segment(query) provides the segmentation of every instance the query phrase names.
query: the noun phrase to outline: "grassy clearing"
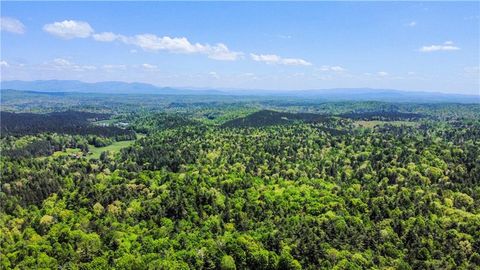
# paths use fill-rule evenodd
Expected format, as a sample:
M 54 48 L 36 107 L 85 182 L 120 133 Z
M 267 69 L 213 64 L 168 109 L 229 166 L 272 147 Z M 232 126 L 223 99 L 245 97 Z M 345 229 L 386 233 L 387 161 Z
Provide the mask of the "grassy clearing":
M 388 124 L 390 125 L 397 126 L 409 126 L 414 127 L 419 125 L 419 123 L 418 122 L 404 121 L 355 121 L 355 125 L 356 127 L 367 128 L 372 128 L 376 126 L 380 126 Z
M 120 149 L 130 146 L 136 141 L 134 140 L 129 140 L 127 141 L 121 141 L 115 142 L 110 145 L 103 147 L 98 147 L 90 146 L 89 149 L 90 150 L 88 156 L 89 159 L 97 159 L 100 157 L 101 153 L 107 151 L 115 153 L 120 151 Z
M 131 146 L 137 140 L 129 140 L 127 141 L 119 141 L 115 142 L 110 145 L 103 147 L 96 147 L 89 144 L 89 152 L 87 156 L 88 159 L 98 159 L 102 152 L 108 151 L 114 153 L 120 152 L 120 149 Z M 54 158 L 62 156 L 67 156 L 74 155 L 80 157 L 83 155 L 82 151 L 78 148 L 68 148 L 62 151 L 57 151 L 53 153 L 50 157 Z M 137 134 L 137 139 L 143 138 L 147 135 L 143 134 Z M 41 160 L 49 157 L 43 156 L 45 157 L 36 157 Z
M 91 146 L 89 147 L 89 151 L 88 158 L 91 159 L 98 159 L 100 156 L 102 152 L 108 151 L 114 153 L 116 153 L 120 151 L 120 149 L 128 147 L 132 145 L 137 140 L 130 140 L 126 141 L 119 141 L 115 142 L 110 145 L 103 147 L 97 147 Z M 137 139 L 140 139 L 145 137 L 147 135 L 143 134 L 137 134 Z

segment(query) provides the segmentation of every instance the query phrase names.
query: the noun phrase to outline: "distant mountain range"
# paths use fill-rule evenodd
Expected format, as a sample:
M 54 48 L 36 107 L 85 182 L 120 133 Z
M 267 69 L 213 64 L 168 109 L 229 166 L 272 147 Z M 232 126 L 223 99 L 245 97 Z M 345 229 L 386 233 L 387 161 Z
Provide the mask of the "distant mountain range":
M 8 89 L 25 91 L 48 92 L 87 93 L 112 94 L 149 94 L 172 95 L 224 95 L 247 96 L 292 97 L 311 100 L 338 101 L 373 101 L 396 102 L 437 103 L 441 102 L 462 103 L 480 103 L 480 95 L 471 95 L 451 94 L 434 92 L 406 91 L 387 89 L 353 88 L 319 89 L 288 91 L 256 90 L 242 90 L 196 89 L 161 87 L 145 83 L 132 83 L 113 81 L 90 83 L 72 80 L 54 80 L 20 81 L 17 80 L 13 81 L 4 81 L 0 82 L 2 90 Z
M 89 83 L 73 80 L 47 80 L 25 81 L 14 80 L 12 81 L 1 81 L 1 89 L 7 89 L 29 91 L 54 92 L 66 92 L 89 93 L 118 94 L 156 94 L 179 95 L 194 95 L 217 94 L 222 94 L 222 92 L 214 90 L 193 90 L 164 87 L 155 86 L 151 84 L 134 82 L 134 83 L 121 82 L 117 81 L 112 81 Z

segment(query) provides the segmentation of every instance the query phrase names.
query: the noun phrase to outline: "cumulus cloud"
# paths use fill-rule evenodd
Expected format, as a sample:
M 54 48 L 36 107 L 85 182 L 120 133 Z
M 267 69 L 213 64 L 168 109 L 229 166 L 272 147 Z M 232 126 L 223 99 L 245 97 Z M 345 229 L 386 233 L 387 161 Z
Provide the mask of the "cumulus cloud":
M 105 42 L 119 41 L 129 45 L 134 45 L 146 51 L 165 51 L 173 53 L 188 54 L 206 54 L 210 59 L 230 61 L 239 59 L 244 53 L 231 51 L 225 44 L 221 43 L 214 45 L 195 43 L 190 42 L 186 37 L 179 37 L 159 36 L 152 34 L 140 34 L 132 36 L 128 36 L 117 34 L 110 32 L 103 32 L 92 36 L 94 40 Z
M 147 33 L 128 36 L 111 32 L 104 32 L 96 33 L 88 23 L 80 21 L 67 20 L 62 22 L 55 22 L 44 26 L 44 30 L 49 33 L 66 39 L 91 37 L 93 40 L 101 42 L 120 42 L 128 45 L 132 45 L 147 51 L 166 51 L 170 53 L 189 54 L 201 54 L 206 55 L 210 59 L 226 61 L 233 61 L 243 58 L 244 53 L 230 50 L 224 43 L 219 43 L 212 45 L 205 43 L 194 43 L 190 41 L 185 37 L 158 36 L 154 34 Z M 296 58 L 285 58 L 272 54 L 249 54 L 254 61 L 264 62 L 270 64 L 275 64 L 295 66 L 311 66 L 312 64 L 304 59 Z M 343 68 L 337 66 L 331 67 L 333 71 L 343 71 Z M 136 50 L 131 50 L 132 53 L 136 53 Z
M 251 53 L 250 55 L 252 60 L 269 64 L 291 65 L 294 66 L 309 66 L 313 65 L 311 63 L 299 58 L 283 58 L 277 55 L 271 54 L 261 54 L 259 55 Z
M 117 35 L 111 32 L 102 32 L 104 33 L 93 34 L 92 37 L 94 40 L 104 42 L 111 42 L 121 38 L 121 36 L 119 35 Z
M 86 38 L 90 36 L 94 31 L 90 25 L 87 22 L 71 20 L 65 20 L 61 22 L 56 22 L 49 24 L 44 25 L 43 30 L 48 33 L 53 35 L 59 37 L 66 39 L 79 38 Z
M 280 57 L 276 55 L 261 55 L 251 54 L 251 58 L 255 61 L 265 62 L 270 63 L 276 63 L 280 62 Z
M 434 45 L 424 46 L 419 49 L 419 51 L 424 52 L 446 51 L 451 51 L 460 50 L 460 48 L 454 45 L 455 44 L 451 41 L 447 41 L 442 44 L 438 45 Z
M 320 71 L 326 71 L 341 72 L 346 71 L 346 69 L 340 66 L 332 66 L 324 65 L 320 67 Z
M 226 45 L 222 43 L 219 43 L 219 44 L 209 47 L 207 53 L 209 58 L 216 60 L 231 61 L 236 60 L 242 57 L 244 53 L 230 51 Z
M 186 37 L 179 37 L 159 36 L 152 34 L 140 34 L 129 37 L 118 35 L 115 39 L 127 44 L 135 45 L 146 51 L 167 51 L 172 53 L 189 54 L 195 54 L 195 53 L 207 55 L 210 59 L 231 61 L 239 59 L 243 53 L 231 51 L 224 43 L 219 43 L 215 45 L 196 43 L 191 43 Z
M 9 67 L 9 66 L 8 62 L 2 60 L 1 62 L 0 60 L 0 67 Z
M 17 19 L 8 17 L 1 17 L 0 20 L 0 25 L 1 31 L 4 31 L 17 34 L 23 34 L 25 31 L 25 27 L 23 23 Z
M 133 37 L 125 38 L 124 42 L 135 45 L 145 50 L 157 51 L 158 50 L 166 50 L 171 52 L 180 53 L 195 53 L 207 51 L 204 45 L 197 43 L 193 44 L 189 42 L 187 38 L 183 37 L 179 38 L 172 38 L 167 36 L 161 37 L 157 36 L 153 34 L 141 34 Z
M 88 65 L 82 65 L 76 64 L 66 59 L 60 58 L 56 58 L 51 61 L 46 63 L 45 62 L 45 67 L 49 69 L 60 70 L 81 71 L 97 70 L 96 66 Z

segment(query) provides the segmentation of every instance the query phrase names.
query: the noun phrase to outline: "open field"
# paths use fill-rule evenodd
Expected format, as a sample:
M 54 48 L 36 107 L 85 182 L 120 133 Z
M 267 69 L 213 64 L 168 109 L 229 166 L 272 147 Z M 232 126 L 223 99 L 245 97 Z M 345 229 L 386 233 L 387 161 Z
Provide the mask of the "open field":
M 103 147 L 97 147 L 91 146 L 89 149 L 88 159 L 97 159 L 100 157 L 101 153 L 107 151 L 115 153 L 120 151 L 120 149 L 131 146 L 136 140 L 129 140 L 125 141 L 117 141 L 113 143 L 110 145 Z M 137 134 L 137 140 L 145 137 L 145 135 L 143 134 Z
M 121 141 L 115 142 L 110 145 L 103 147 L 95 147 L 91 146 L 90 149 L 88 156 L 89 159 L 98 159 L 100 156 L 102 152 L 107 152 L 105 151 L 113 152 L 115 153 L 120 151 L 120 149 L 130 146 L 136 141 L 134 140 L 130 140 L 126 141 Z
M 107 151 L 115 153 L 119 152 L 123 148 L 131 146 L 136 140 L 129 140 L 125 141 L 118 141 L 114 142 L 110 145 L 103 147 L 96 147 L 92 145 L 89 145 L 89 152 L 87 156 L 90 159 L 97 159 L 100 157 L 101 153 Z M 82 156 L 82 151 L 78 148 L 67 148 L 62 151 L 56 151 L 50 156 L 54 158 L 62 156 L 73 155 Z M 147 135 L 141 134 L 137 134 L 137 140 L 145 137 Z M 43 159 L 48 158 L 44 156 L 42 157 L 38 157 L 38 159 Z

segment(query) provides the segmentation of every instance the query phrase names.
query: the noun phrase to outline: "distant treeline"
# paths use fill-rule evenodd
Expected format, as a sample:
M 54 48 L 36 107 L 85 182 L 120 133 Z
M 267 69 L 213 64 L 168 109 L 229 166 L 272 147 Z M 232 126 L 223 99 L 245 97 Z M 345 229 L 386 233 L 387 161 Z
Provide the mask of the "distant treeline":
M 310 113 L 298 113 L 280 112 L 269 110 L 262 110 L 243 117 L 237 118 L 226 122 L 221 126 L 226 127 L 259 127 L 290 124 L 298 122 L 313 123 L 330 123 L 334 122 L 334 115 L 330 115 Z M 398 121 L 402 120 L 407 121 L 416 121 L 426 116 L 416 113 L 409 113 L 394 111 L 375 111 L 373 112 L 354 112 L 339 114 L 338 117 L 342 118 L 346 118 L 354 120 L 371 120 L 394 121 Z
M 77 135 L 87 135 L 89 134 L 106 137 L 114 137 L 120 139 L 129 139 L 135 136 L 133 131 L 123 129 L 116 127 L 102 127 L 91 125 L 90 120 L 103 120 L 108 119 L 111 115 L 97 113 L 69 111 L 63 112 L 55 112 L 47 114 L 21 113 L 0 112 L 1 119 L 0 128 L 2 136 L 11 135 L 17 136 L 32 135 L 47 132 Z
M 411 121 L 420 119 L 426 116 L 416 113 L 409 113 L 394 111 L 376 111 L 374 112 L 355 112 L 340 114 L 339 116 L 343 118 L 347 118 L 355 120 L 373 120 L 394 121 L 409 120 Z
M 291 124 L 299 121 L 304 122 L 327 122 L 332 120 L 332 118 L 328 116 L 318 114 L 308 113 L 296 113 L 280 112 L 269 110 L 262 110 L 251 114 L 245 117 L 238 118 L 228 121 L 223 124 L 223 127 L 259 127 L 276 125 L 280 125 Z

